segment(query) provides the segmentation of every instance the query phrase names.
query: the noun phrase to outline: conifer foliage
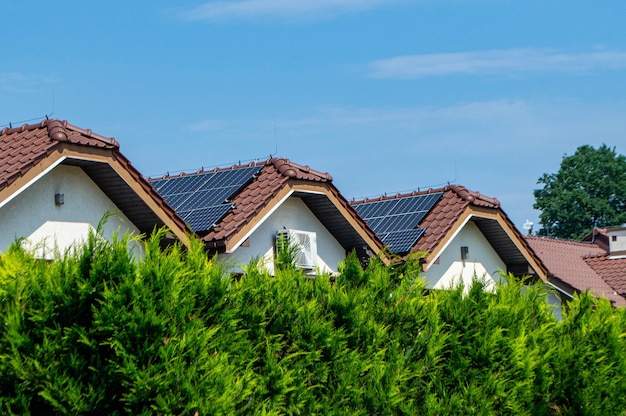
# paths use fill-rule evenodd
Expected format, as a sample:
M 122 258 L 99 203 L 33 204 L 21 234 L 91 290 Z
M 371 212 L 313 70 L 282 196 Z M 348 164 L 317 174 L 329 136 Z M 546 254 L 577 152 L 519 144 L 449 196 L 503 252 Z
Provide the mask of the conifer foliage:
M 478 280 L 469 288 L 458 287 L 448 291 L 426 291 L 413 264 L 394 269 L 375 261 L 364 271 L 355 255 L 348 256 L 338 276 L 304 277 L 296 267 L 279 267 L 271 277 L 255 262 L 236 280 L 214 259 L 208 259 L 200 244 L 159 249 L 163 231 L 154 234 L 145 244 L 145 257 L 135 261 L 128 252 L 128 236 L 109 243 L 92 236 L 80 251 L 48 263 L 36 260 L 15 243 L 0 259 L 0 414 L 380 414 L 519 414 L 536 415 L 567 414 L 623 415 L 626 408 L 626 314 L 585 294 L 574 300 L 561 321 L 557 321 L 545 301 L 546 290 L 538 285 L 524 286 L 509 277 L 495 292 L 485 291 Z

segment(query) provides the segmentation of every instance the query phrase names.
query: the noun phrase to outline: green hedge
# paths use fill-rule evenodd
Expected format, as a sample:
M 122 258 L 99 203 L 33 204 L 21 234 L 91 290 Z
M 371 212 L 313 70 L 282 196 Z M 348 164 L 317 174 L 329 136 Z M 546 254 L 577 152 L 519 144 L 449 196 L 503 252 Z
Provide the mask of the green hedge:
M 395 270 L 375 261 L 364 271 L 355 256 L 349 256 L 335 280 L 323 275 L 312 280 L 287 266 L 271 277 L 253 262 L 242 276 L 234 280 L 218 261 L 208 259 L 200 243 L 161 251 L 158 245 L 165 232 L 156 233 L 145 244 L 145 258 L 137 262 L 127 252 L 128 236 L 110 244 L 92 236 L 80 251 L 51 262 L 36 261 L 16 243 L 0 257 L 0 414 L 324 414 L 434 414 L 478 414 L 543 415 L 562 414 L 623 415 L 626 408 L 626 321 L 624 312 L 585 294 L 573 300 L 561 321 L 555 320 L 546 302 L 544 287 L 525 287 L 509 277 L 495 292 L 484 291 L 478 280 L 469 290 L 460 287 L 447 291 L 426 292 L 414 263 Z

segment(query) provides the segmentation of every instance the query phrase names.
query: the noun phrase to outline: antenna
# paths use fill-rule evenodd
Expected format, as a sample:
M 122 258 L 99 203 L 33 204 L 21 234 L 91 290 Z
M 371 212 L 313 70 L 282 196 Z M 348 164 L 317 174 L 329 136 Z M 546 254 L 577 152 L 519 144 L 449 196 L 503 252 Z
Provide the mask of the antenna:
M 457 179 L 457 165 L 455 160 L 454 162 L 454 178 L 451 182 L 454 183 L 456 183 Z M 448 185 L 450 184 L 450 181 L 448 181 Z
M 274 127 L 275 139 L 275 148 L 274 153 L 270 153 L 270 159 L 278 153 L 278 145 L 277 132 L 277 128 L 275 123 Z
M 45 118 L 48 119 L 48 117 L 53 115 L 55 110 L 55 91 L 53 87 L 52 92 L 52 109 L 50 113 L 45 115 Z
M 526 231 L 528 235 L 532 235 L 533 227 L 533 225 L 535 224 L 527 219 L 526 220 L 522 228 Z

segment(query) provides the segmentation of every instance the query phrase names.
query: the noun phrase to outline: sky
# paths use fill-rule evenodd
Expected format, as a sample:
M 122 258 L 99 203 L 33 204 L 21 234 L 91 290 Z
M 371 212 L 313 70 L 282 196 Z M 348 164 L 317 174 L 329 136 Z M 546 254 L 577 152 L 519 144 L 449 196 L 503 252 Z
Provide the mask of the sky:
M 505 212 L 520 230 L 527 219 L 540 228 L 533 193 L 542 174 L 556 172 L 564 155 L 572 155 L 580 145 L 606 145 L 626 154 L 626 1 L 530 0 L 306 0 L 130 1 L 85 2 L 1 1 L 0 127 L 37 122 L 47 115 L 119 140 L 122 152 L 146 178 L 280 157 L 330 173 L 343 196 L 350 200 L 409 192 L 455 183 L 499 200 Z

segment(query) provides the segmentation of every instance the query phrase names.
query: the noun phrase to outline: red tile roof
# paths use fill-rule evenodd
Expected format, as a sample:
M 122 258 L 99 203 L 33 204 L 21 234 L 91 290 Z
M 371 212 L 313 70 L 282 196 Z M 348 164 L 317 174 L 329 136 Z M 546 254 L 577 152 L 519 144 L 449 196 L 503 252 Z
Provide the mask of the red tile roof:
M 38 124 L 25 125 L 15 128 L 5 128 L 0 131 L 0 189 L 5 188 L 29 170 L 38 162 L 57 150 L 62 142 L 107 149 L 119 149 L 119 145 L 115 139 L 102 136 L 93 133 L 89 130 L 84 130 L 57 119 L 45 120 Z
M 607 298 L 617 306 L 626 306 L 626 300 L 620 294 L 607 278 L 614 280 L 608 275 L 618 277 L 620 273 L 615 273 L 617 268 L 621 268 L 622 277 L 626 274 L 626 262 L 617 262 L 609 263 L 613 260 L 608 260 L 607 252 L 595 244 L 574 242 L 543 237 L 537 237 L 527 236 L 526 239 L 535 252 L 541 259 L 549 271 L 551 276 L 570 286 L 577 291 L 581 292 L 589 289 L 594 295 Z M 626 283 L 626 278 L 621 280 Z
M 271 208 L 280 194 L 286 190 L 300 191 L 308 186 L 319 186 L 323 188 L 315 188 L 318 192 L 322 191 L 331 198 L 343 211 L 344 219 L 339 221 L 346 227 L 346 221 L 354 226 L 353 233 L 358 227 L 361 238 L 365 236 L 371 249 L 378 251 L 382 248 L 382 244 L 376 235 L 358 215 L 347 201 L 339 192 L 332 183 L 332 176 L 328 173 L 317 171 L 307 166 L 298 164 L 284 158 L 270 158 L 264 162 L 255 179 L 245 185 L 230 200 L 234 207 L 202 238 L 207 242 L 208 247 L 216 249 L 223 249 L 242 229 L 252 227 L 259 218 L 260 213 Z M 227 169 L 235 169 L 256 166 L 252 163 L 247 165 L 234 165 Z M 165 179 L 172 176 L 165 176 L 160 178 L 152 178 L 148 180 Z M 339 230 L 328 228 L 334 235 Z M 203 170 L 195 173 L 204 173 L 208 172 Z
M 237 195 L 231 201 L 235 206 L 205 238 L 205 241 L 226 240 L 254 217 L 260 209 L 266 206 L 277 193 L 291 179 L 331 184 L 332 178 L 329 174 L 314 170 L 307 166 L 300 165 L 283 158 L 271 158 L 266 161 L 264 166 L 259 173 L 257 179 L 247 186 Z M 232 166 L 236 168 L 241 166 Z
M 417 243 L 415 250 L 431 252 L 440 241 L 450 230 L 463 213 L 468 206 L 472 205 L 480 207 L 496 209 L 500 209 L 500 204 L 497 199 L 484 196 L 477 192 L 471 191 L 459 185 L 450 185 L 442 189 L 433 192 L 442 191 L 443 195 L 442 199 L 435 205 L 429 214 L 425 218 L 419 226 L 427 230 L 423 237 Z
M 541 278 L 545 278 L 547 271 L 545 267 L 501 208 L 500 203 L 496 198 L 488 197 L 478 192 L 469 190 L 462 185 L 449 185 L 442 188 L 430 189 L 425 191 L 354 201 L 352 204 L 397 198 L 401 198 L 432 193 L 443 193 L 443 195 L 419 224 L 420 228 L 426 228 L 424 235 L 418 239 L 412 250 L 413 252 L 422 251 L 432 254 L 449 236 L 456 224 L 470 214 L 477 218 L 490 219 L 492 223 L 497 222 L 497 226 L 486 226 L 483 220 L 479 226 L 503 260 L 510 262 L 512 267 L 521 261 L 528 263 Z M 517 269 L 516 273 L 523 273 Z
M 156 225 L 167 223 L 178 238 L 186 241 L 186 225 L 146 181 L 125 156 L 119 152 L 119 144 L 115 139 L 96 134 L 88 129 L 83 129 L 58 119 L 47 119 L 37 124 L 27 124 L 14 128 L 5 128 L 0 131 L 0 202 L 6 200 L 15 190 L 10 189 L 12 184 L 27 175 L 33 176 L 31 170 L 44 160 L 55 161 L 61 157 L 61 152 L 70 149 L 71 155 L 81 155 L 75 163 L 87 171 L 91 170 L 88 161 L 102 162 L 102 158 L 92 158 L 94 152 L 103 152 L 111 167 L 114 164 L 120 168 L 117 172 L 127 177 L 123 180 L 119 177 L 114 184 L 109 181 L 105 184 L 100 182 L 94 169 L 90 175 L 105 191 L 121 190 L 128 191 L 129 187 L 135 190 L 123 195 L 108 195 L 118 206 L 125 205 L 134 210 L 134 218 L 145 223 L 145 228 L 148 232 Z
M 426 228 L 426 232 L 418 241 L 413 251 L 422 251 L 431 252 L 447 232 L 451 229 L 455 222 L 462 214 L 468 206 L 473 205 L 482 207 L 498 209 L 501 205 L 497 199 L 488 197 L 459 185 L 449 185 L 442 188 L 430 189 L 423 191 L 370 198 L 350 202 L 353 206 L 361 203 L 394 199 L 437 193 L 443 193 L 442 197 L 422 221 L 418 226 L 422 228 Z
M 620 295 L 626 299 L 626 258 L 622 257 L 612 257 L 608 255 L 603 255 L 605 256 L 588 257 L 583 260 L 609 285 Z

